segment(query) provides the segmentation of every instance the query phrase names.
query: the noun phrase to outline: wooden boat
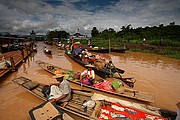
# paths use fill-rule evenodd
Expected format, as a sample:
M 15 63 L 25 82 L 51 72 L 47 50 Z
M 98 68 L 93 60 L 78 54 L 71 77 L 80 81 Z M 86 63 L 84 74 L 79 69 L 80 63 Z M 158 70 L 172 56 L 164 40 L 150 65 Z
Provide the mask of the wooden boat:
M 125 53 L 126 49 L 124 48 L 121 49 L 111 48 L 111 52 L 112 52 Z
M 94 69 L 95 73 L 103 78 L 107 78 L 113 76 L 113 74 L 115 74 L 117 72 L 123 74 L 125 71 L 116 67 L 112 70 L 111 68 L 111 70 L 107 68 L 99 69 L 98 68 L 94 66 L 93 71 Z M 74 60 L 76 62 L 84 67 L 86 67 L 84 66 L 90 63 L 86 63 L 73 57 L 72 55 L 67 53 L 68 52 L 65 52 L 67 56 Z
M 49 54 L 53 53 L 52 52 L 52 51 L 48 49 L 44 49 L 44 53 Z
M 125 53 L 126 49 L 127 48 L 114 48 L 108 49 L 110 48 L 102 48 L 96 47 L 93 45 L 89 45 L 85 48 L 89 51 L 92 52 L 104 53 L 115 52 L 121 53 Z
M 53 72 L 57 69 L 58 71 L 58 69 L 68 72 L 74 72 L 72 71 L 63 69 L 59 67 L 46 63 L 41 61 L 37 61 L 37 62 L 41 67 L 49 72 L 52 72 L 50 73 L 55 74 Z M 134 82 L 135 84 L 136 80 L 132 78 L 123 78 L 119 79 L 120 80 L 125 84 L 130 87 L 134 87 Z M 47 67 L 48 66 L 53 66 L 53 68 L 55 68 L 53 71 L 47 70 L 46 66 Z M 111 78 L 113 79 L 117 79 L 119 78 L 114 77 L 116 78 Z
M 110 50 L 106 48 L 101 48 L 95 49 L 91 48 L 87 48 L 88 51 L 93 52 L 103 53 L 116 52 L 121 53 L 125 53 L 126 49 L 119 49 L 111 48 Z
M 143 104 L 130 102 L 119 99 L 108 97 L 100 94 L 84 92 L 76 90 L 72 90 L 72 98 L 65 107 L 61 107 L 61 106 L 57 104 L 58 108 L 59 107 L 66 113 L 75 119 L 87 120 L 91 119 L 92 120 L 96 120 L 113 119 L 111 120 L 118 119 L 126 119 L 124 118 L 136 120 L 142 119 L 161 120 L 167 120 L 167 118 L 175 119 L 176 113 L 171 111 L 151 106 Z M 24 77 L 21 77 L 13 79 L 14 82 L 28 91 L 41 99 L 46 101 L 47 99 L 42 92 L 42 89 L 43 85 Z M 162 117 L 167 117 L 165 118 Z
M 86 85 L 84 83 L 83 88 L 85 90 L 96 92 L 103 94 L 106 94 L 111 95 L 115 97 L 122 97 L 131 98 L 133 99 L 142 101 L 147 102 L 154 102 L 154 98 L 153 95 L 147 94 L 149 93 L 142 92 L 135 90 L 123 87 L 122 90 L 123 91 L 110 91 L 103 89 L 97 88 L 96 86 L 92 86 Z M 52 74 L 56 74 L 54 73 L 58 71 L 58 74 L 60 74 L 64 76 L 65 76 L 65 77 L 69 82 L 74 84 L 75 85 L 80 87 L 81 85 L 81 83 L 79 79 L 77 78 L 73 78 L 73 74 L 75 74 L 75 72 L 68 70 L 60 68 L 61 67 L 54 66 L 48 63 L 43 63 L 45 62 L 38 61 L 38 64 L 39 66 Z M 103 79 L 99 79 L 96 81 L 103 81 Z
M 33 47 L 33 52 L 37 52 L 37 48 L 35 47 Z
M 136 80 L 131 78 L 125 79 L 127 78 L 122 78 L 119 76 L 115 75 L 116 73 L 121 74 L 123 74 L 125 71 L 114 66 L 114 67 L 113 69 L 107 68 L 100 69 L 96 67 L 92 68 L 98 76 L 102 77 L 103 78 L 114 78 L 119 79 L 124 82 L 131 87 L 134 87 L 134 82 L 135 84 Z M 73 57 L 72 55 L 67 53 L 68 52 L 65 52 L 68 57 L 69 57 L 82 66 L 85 67 L 85 65 L 89 64 L 87 63 L 86 63 Z
M 109 53 L 109 49 L 105 48 L 85 48 L 89 51 L 92 52 L 105 53 Z
M 48 120 L 52 119 L 61 120 L 75 120 L 72 117 L 65 113 L 54 103 L 52 103 L 48 101 L 45 102 L 33 108 L 29 111 L 29 115 L 31 120 Z
M 53 45 L 53 42 L 51 41 L 44 41 L 45 44 L 49 45 Z
M 2 60 L 3 56 L 6 60 L 7 62 L 11 64 L 11 65 L 12 66 L 7 68 L 7 65 L 6 68 L 3 68 L 5 69 L 0 68 L 0 78 L 10 71 L 15 71 L 16 70 L 16 66 L 20 64 L 22 60 L 22 56 L 21 51 L 10 51 L 12 52 L 3 53 L 5 54 L 0 54 L 0 60 Z M 24 58 L 25 58 L 31 53 L 24 52 Z

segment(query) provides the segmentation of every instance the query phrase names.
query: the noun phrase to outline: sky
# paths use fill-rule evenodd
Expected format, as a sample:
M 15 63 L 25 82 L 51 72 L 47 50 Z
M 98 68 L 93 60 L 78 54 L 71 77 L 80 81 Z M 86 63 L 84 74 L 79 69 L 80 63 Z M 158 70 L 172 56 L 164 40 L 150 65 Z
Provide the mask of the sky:
M 110 28 L 112 28 L 117 31 L 121 30 L 122 26 L 126 26 L 130 24 L 132 28 L 151 26 L 158 26 L 161 24 L 167 25 L 171 22 L 175 22 L 176 25 L 180 25 L 180 0 L 0 0 L 0 32 L 9 32 L 12 34 L 28 34 L 33 30 L 38 34 L 42 34 L 46 35 L 48 31 L 57 30 L 64 30 L 71 34 L 78 32 L 78 28 L 80 33 L 87 35 L 90 35 L 93 27 L 95 27 L 100 31 Z

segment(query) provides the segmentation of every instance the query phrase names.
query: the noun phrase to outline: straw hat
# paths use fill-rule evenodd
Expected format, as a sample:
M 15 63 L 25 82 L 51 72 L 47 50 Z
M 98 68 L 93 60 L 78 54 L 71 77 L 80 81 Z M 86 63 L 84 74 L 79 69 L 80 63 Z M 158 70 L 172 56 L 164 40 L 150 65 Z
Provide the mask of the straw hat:
M 179 109 L 180 109 L 180 102 L 179 102 L 176 104 Z
M 63 78 L 64 76 L 60 74 L 54 74 L 56 75 L 52 77 L 55 78 L 57 79 L 58 78 Z
M 73 44 L 80 44 L 80 42 L 76 42 Z
M 86 65 L 85 66 L 85 67 L 94 68 L 94 66 L 90 64 Z

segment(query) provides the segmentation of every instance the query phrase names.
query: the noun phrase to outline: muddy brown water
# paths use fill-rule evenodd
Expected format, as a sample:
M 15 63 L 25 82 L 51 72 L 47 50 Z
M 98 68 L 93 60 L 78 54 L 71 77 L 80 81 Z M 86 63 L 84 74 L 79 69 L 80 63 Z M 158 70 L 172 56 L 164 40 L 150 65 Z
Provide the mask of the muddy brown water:
M 125 70 L 125 74 L 121 75 L 124 77 L 133 77 L 138 81 L 136 81 L 134 89 L 150 93 L 155 96 L 155 101 L 152 105 L 159 107 L 166 108 L 171 110 L 176 111 L 177 109 L 175 104 L 180 101 L 180 60 L 173 59 L 163 56 L 154 54 L 134 52 L 126 52 L 125 54 L 119 53 L 103 54 L 106 59 L 113 61 L 114 65 Z M 37 65 L 35 61 L 39 60 L 50 63 L 57 66 L 71 70 L 76 71 L 82 71 L 86 69 L 76 63 L 65 55 L 63 51 L 58 49 L 54 46 L 46 45 L 41 42 L 37 44 L 37 48 L 38 52 L 28 58 L 25 63 L 23 63 L 16 67 L 19 69 L 15 72 L 11 72 L 0 78 L 0 101 L 1 105 L 0 110 L 0 119 L 5 120 L 10 120 L 14 119 L 23 120 L 29 120 L 28 111 L 32 108 L 44 102 L 28 92 L 24 89 L 13 83 L 12 80 L 17 77 L 23 76 L 42 83 L 48 84 L 55 81 L 50 73 L 46 72 Z M 52 50 L 52 55 L 48 55 L 44 54 L 43 49 L 44 45 L 45 46 Z

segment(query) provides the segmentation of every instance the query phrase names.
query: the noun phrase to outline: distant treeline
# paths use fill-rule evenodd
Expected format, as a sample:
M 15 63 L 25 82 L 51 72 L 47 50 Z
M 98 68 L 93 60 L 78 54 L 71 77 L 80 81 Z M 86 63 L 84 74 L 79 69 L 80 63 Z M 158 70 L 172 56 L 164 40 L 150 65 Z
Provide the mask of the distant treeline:
M 158 26 L 148 27 L 148 26 L 144 28 L 140 27 L 136 28 L 132 28 L 131 25 L 126 26 L 122 26 L 121 31 L 117 31 L 117 32 L 113 29 L 111 28 L 103 30 L 105 31 L 99 32 L 97 28 L 95 27 L 91 30 L 91 34 L 92 38 L 97 39 L 105 39 L 103 40 L 112 39 L 110 40 L 114 42 L 131 43 L 142 43 L 144 38 L 146 39 L 147 44 L 155 45 L 159 45 L 160 42 L 163 42 L 163 46 L 173 46 L 177 47 L 180 46 L 180 25 L 175 25 L 175 22 L 173 22 L 166 26 L 165 27 L 162 23 Z

